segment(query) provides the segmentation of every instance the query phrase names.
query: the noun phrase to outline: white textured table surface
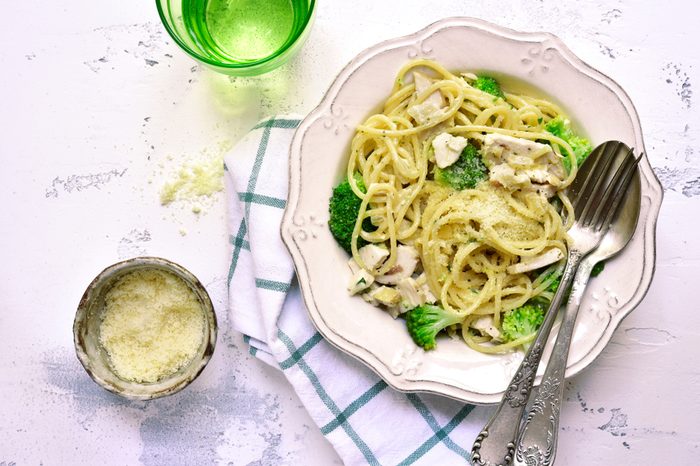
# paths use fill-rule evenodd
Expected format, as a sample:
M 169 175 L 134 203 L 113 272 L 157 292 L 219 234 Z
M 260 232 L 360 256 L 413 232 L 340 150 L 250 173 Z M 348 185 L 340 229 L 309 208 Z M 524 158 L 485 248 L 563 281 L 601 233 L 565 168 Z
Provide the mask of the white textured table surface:
M 230 330 L 225 310 L 226 232 L 221 194 L 197 216 L 185 205 L 159 206 L 159 187 L 185 160 L 211 153 L 237 140 L 259 117 L 282 112 L 306 113 L 314 107 L 338 70 L 359 51 L 383 39 L 410 33 L 446 15 L 475 16 L 519 30 L 545 30 L 560 36 L 578 56 L 618 81 L 628 91 L 640 114 L 649 156 L 667 192 L 659 221 L 657 271 L 647 298 L 626 320 L 598 361 L 567 384 L 558 465 L 622 464 L 694 464 L 700 452 L 700 316 L 695 288 L 700 271 L 700 245 L 695 234 L 700 226 L 700 105 L 693 88 L 700 80 L 700 29 L 696 28 L 700 8 L 687 1 L 562 1 L 432 2 L 321 1 L 313 30 L 300 55 L 286 66 L 264 77 L 230 80 L 196 66 L 172 42 L 161 27 L 153 1 L 143 1 L 3 2 L 0 57 L 0 214 L 0 343 L 0 465 L 146 464 L 323 465 L 340 463 L 281 375 L 248 355 L 240 335 Z M 217 351 L 203 375 L 181 394 L 148 403 L 123 401 L 103 391 L 90 380 L 75 358 L 71 330 L 76 305 L 87 283 L 107 264 L 138 254 L 160 255 L 181 263 L 202 279 L 216 303 L 221 330 Z M 478 408 L 485 420 L 490 409 Z

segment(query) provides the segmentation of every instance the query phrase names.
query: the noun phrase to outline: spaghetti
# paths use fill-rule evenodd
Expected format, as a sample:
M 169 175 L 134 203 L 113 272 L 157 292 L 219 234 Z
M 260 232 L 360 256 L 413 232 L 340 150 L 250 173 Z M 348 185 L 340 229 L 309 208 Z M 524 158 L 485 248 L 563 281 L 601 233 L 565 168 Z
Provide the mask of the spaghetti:
M 462 322 L 449 328 L 452 334 L 461 336 L 471 348 L 490 353 L 507 351 L 530 341 L 535 334 L 508 342 L 498 336 L 503 315 L 536 297 L 551 298 L 549 272 L 560 267 L 560 260 L 566 253 L 566 231 L 573 221 L 573 211 L 564 191 L 577 174 L 577 160 L 568 142 L 544 130 L 547 122 L 563 114 L 552 102 L 530 96 L 505 93 L 500 98 L 474 87 L 474 74 L 453 74 L 434 61 L 420 59 L 409 62 L 399 72 L 393 89 L 381 112 L 373 115 L 360 125 L 352 141 L 346 175 L 353 191 L 362 201 L 352 237 L 352 254 L 356 267 L 369 273 L 376 281 L 362 293 L 367 300 L 401 313 L 417 303 L 432 302 L 460 316 Z M 439 181 L 437 174 L 452 163 L 466 143 L 475 147 L 488 168 L 488 179 L 462 190 Z M 362 250 L 366 244 L 384 249 L 382 260 L 369 260 Z M 400 257 L 408 250 L 415 251 L 418 263 L 407 268 Z M 377 289 L 395 288 L 399 294 L 382 299 Z M 362 227 L 370 220 L 372 229 Z M 568 170 L 564 169 L 563 159 L 567 159 Z M 528 264 L 541 266 L 534 271 Z M 544 255 L 550 260 L 542 266 Z

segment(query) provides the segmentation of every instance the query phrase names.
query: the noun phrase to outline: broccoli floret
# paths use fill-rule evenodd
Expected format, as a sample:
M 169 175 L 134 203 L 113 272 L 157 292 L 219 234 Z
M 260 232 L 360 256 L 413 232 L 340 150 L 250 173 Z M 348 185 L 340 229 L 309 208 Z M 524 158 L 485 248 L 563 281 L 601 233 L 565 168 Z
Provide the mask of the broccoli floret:
M 591 276 L 595 277 L 597 276 L 604 270 L 605 264 L 602 260 L 601 262 L 596 263 L 593 267 L 591 272 Z
M 472 84 L 473 87 L 496 97 L 505 98 L 505 96 L 497 80 L 491 77 L 487 76 L 477 76 L 477 78 Z
M 585 138 L 578 136 L 572 131 L 570 121 L 560 116 L 556 117 L 545 124 L 545 129 L 550 133 L 564 140 L 571 146 L 577 161 L 579 167 L 585 160 L 593 149 L 591 143 Z M 563 163 L 568 173 L 572 167 L 569 158 L 564 158 Z
M 553 276 L 553 280 L 545 290 L 555 294 L 561 282 L 562 270 L 554 270 L 549 273 L 545 280 L 550 280 Z
M 427 350 L 435 348 L 436 344 L 435 339 L 438 333 L 447 327 L 461 322 L 464 318 L 452 311 L 446 310 L 439 306 L 428 304 L 424 304 L 414 308 L 406 313 L 406 322 L 409 333 L 415 343 Z
M 562 270 L 554 270 L 549 272 L 544 279 L 546 281 L 552 279 L 551 283 L 543 290 L 555 294 L 560 285 L 562 273 Z M 594 265 L 591 271 L 591 276 L 595 278 L 597 276 L 604 270 L 605 264 L 602 260 Z
M 522 306 L 509 311 L 504 315 L 502 323 L 502 335 L 505 341 L 511 341 L 528 336 L 536 332 L 541 325 L 544 319 L 544 307 L 538 303 L 529 301 Z
M 353 191 L 347 179 L 334 188 L 332 196 L 329 201 L 329 210 L 330 216 L 328 224 L 330 230 L 332 234 L 341 247 L 351 254 L 351 243 L 352 235 L 361 205 L 362 201 Z M 355 178 L 357 186 L 363 193 L 367 191 L 360 174 L 355 174 Z M 363 223 L 363 230 L 372 232 L 374 228 L 367 218 Z M 362 238 L 358 238 L 358 247 L 361 247 L 367 243 Z
M 478 150 L 474 145 L 468 144 L 462 152 L 459 159 L 453 164 L 443 169 L 436 168 L 434 179 L 441 184 L 447 185 L 457 190 L 462 190 L 468 188 L 473 188 L 481 181 L 487 178 L 487 169 L 482 160 Z

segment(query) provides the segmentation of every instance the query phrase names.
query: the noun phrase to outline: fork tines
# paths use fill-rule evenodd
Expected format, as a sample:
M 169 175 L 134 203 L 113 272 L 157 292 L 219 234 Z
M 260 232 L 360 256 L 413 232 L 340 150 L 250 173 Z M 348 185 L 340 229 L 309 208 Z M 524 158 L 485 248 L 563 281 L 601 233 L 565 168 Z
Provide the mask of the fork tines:
M 597 149 L 601 153 L 595 154 L 594 164 L 580 189 L 579 195 L 574 203 L 575 215 L 581 226 L 599 230 L 611 222 L 620 205 L 624 192 L 632 181 L 637 165 L 644 154 L 634 157 L 634 149 L 627 149 L 625 145 L 618 141 L 609 141 Z M 617 163 L 622 153 L 622 161 Z M 614 169 L 614 163 L 619 164 Z
M 624 194 L 631 182 L 637 166 L 644 154 L 642 153 L 636 157 L 634 155 L 634 150 L 630 149 L 614 176 L 612 182 L 608 186 L 604 195 L 608 202 L 600 205 L 596 211 L 597 222 L 594 228 L 599 229 L 611 222 L 621 203 Z

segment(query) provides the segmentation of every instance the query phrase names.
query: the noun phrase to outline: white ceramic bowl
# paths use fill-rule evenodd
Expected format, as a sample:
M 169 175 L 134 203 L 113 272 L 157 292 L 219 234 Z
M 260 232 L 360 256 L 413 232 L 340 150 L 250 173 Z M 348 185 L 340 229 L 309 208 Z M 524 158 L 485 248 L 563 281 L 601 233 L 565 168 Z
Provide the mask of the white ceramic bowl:
M 522 33 L 470 18 L 449 18 L 433 24 L 414 34 L 381 43 L 361 53 L 342 70 L 319 105 L 300 125 L 293 140 L 290 156 L 290 194 L 282 226 L 282 236 L 292 255 L 310 317 L 320 332 L 329 342 L 368 365 L 393 387 L 400 390 L 431 392 L 474 403 L 489 403 L 498 401 L 522 359 L 522 354 L 485 355 L 472 350 L 462 342 L 441 339 L 436 350 L 425 352 L 411 341 L 403 320 L 394 320 L 388 314 L 356 297 L 348 296 L 346 287 L 350 274 L 347 264 L 348 256 L 335 242 L 327 227 L 329 198 L 333 187 L 343 178 L 354 128 L 380 107 L 389 94 L 397 71 L 410 59 L 421 57 L 433 59 L 453 71 L 486 71 L 516 78 L 558 102 L 585 131 L 594 144 L 611 139 L 621 140 L 638 151 L 645 151 L 639 120 L 631 101 L 622 88 L 611 79 L 582 62 L 555 36 L 545 33 Z M 565 376 L 574 375 L 590 364 L 603 349 L 622 320 L 641 301 L 651 282 L 655 259 L 655 226 L 663 191 L 646 158 L 640 164 L 641 210 L 636 231 L 629 245 L 619 256 L 609 261 L 600 277 L 591 281 L 580 312 Z

